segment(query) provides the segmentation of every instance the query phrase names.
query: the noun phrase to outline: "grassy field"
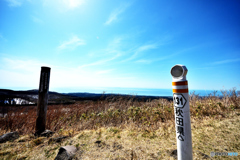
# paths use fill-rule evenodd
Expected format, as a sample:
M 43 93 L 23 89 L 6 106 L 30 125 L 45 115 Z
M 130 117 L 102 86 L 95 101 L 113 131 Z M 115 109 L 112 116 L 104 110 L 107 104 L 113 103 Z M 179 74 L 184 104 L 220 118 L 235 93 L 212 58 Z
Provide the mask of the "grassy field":
M 119 96 L 93 102 L 94 101 L 84 101 L 69 105 L 52 105 L 48 106 L 47 121 L 47 128 L 55 132 L 53 136 L 49 138 L 33 136 L 36 117 L 36 107 L 25 107 L 17 111 L 8 111 L 8 115 L 4 118 L 0 118 L 0 127 L 1 125 L 0 135 L 12 131 L 20 131 L 20 138 L 12 142 L 8 142 L 0 144 L 0 159 L 55 159 L 59 148 L 64 145 L 73 145 L 77 147 L 78 151 L 75 159 L 147 159 L 175 159 L 170 154 L 177 148 L 176 143 L 173 102 L 165 99 L 161 99 L 144 102 L 136 101 Z M 194 159 L 203 159 L 210 155 L 210 152 L 238 152 L 240 155 L 240 135 L 239 131 L 240 123 L 240 98 L 234 88 L 231 92 L 223 91 L 223 98 L 218 97 L 213 94 L 206 97 L 202 98 L 194 94 L 190 94 L 190 105 L 193 149 L 193 155 Z M 60 142 L 52 142 L 51 138 L 61 136 L 68 136 Z M 239 159 L 239 157 L 232 157 L 216 156 L 211 159 Z

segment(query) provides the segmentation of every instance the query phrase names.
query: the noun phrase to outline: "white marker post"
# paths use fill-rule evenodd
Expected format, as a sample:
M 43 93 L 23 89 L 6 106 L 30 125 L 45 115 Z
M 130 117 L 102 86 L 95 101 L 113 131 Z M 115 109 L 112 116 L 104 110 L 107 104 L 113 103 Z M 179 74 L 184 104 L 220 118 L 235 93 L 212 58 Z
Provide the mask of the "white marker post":
M 192 154 L 192 138 L 191 131 L 190 110 L 189 101 L 188 86 L 188 82 L 186 79 L 187 70 L 186 66 L 182 65 L 176 65 L 171 68 L 171 73 L 173 80 L 172 84 L 173 94 L 174 109 L 175 115 L 176 132 L 177 144 L 177 152 L 178 160 L 191 160 L 193 159 Z

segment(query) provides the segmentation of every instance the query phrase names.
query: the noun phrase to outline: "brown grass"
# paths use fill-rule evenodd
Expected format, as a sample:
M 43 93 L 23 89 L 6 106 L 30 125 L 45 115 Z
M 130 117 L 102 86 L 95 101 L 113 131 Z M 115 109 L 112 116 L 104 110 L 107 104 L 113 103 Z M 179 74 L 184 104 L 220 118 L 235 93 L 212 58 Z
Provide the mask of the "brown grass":
M 32 159 L 34 155 L 39 154 L 38 159 L 47 159 L 56 155 L 60 145 L 72 144 L 81 147 L 84 151 L 85 159 L 100 159 L 122 157 L 126 159 L 133 159 L 134 155 L 140 159 L 163 159 L 169 159 L 169 152 L 176 147 L 176 143 L 174 123 L 174 119 L 173 102 L 165 99 L 161 99 L 144 102 L 136 101 L 122 97 L 109 97 L 108 99 L 95 102 L 91 101 L 79 102 L 69 105 L 52 105 L 48 106 L 47 121 L 47 126 L 46 128 L 56 132 L 55 136 L 67 135 L 73 137 L 63 143 L 48 145 L 48 138 L 37 139 L 33 136 L 36 117 L 36 107 L 24 108 L 16 112 L 10 111 L 6 117 L 0 118 L 1 134 L 11 131 L 19 131 L 22 136 L 26 139 L 27 144 L 34 152 L 28 149 L 22 150 L 14 150 L 20 155 Z M 203 99 L 194 93 L 190 94 L 190 111 L 192 123 L 193 145 L 195 158 L 201 156 L 201 152 L 209 155 L 211 151 L 225 151 L 224 147 L 229 151 L 236 152 L 240 149 L 239 138 L 240 138 L 236 127 L 239 127 L 239 115 L 240 97 L 237 95 L 236 88 L 229 91 L 222 91 L 224 97 L 219 97 L 213 94 Z M 13 152 L 8 146 L 12 142 L 8 142 L 0 147 L 4 150 L 0 154 L 6 158 Z M 96 147 L 95 140 L 101 140 L 103 147 Z M 44 154 L 40 154 L 39 146 L 44 146 Z M 117 146 L 122 146 L 122 149 L 113 149 Z M 16 158 L 16 153 L 11 156 Z
M 91 101 L 79 102 L 69 105 L 52 105 L 48 106 L 46 128 L 54 131 L 58 131 L 61 129 L 67 129 L 72 128 L 77 131 L 88 129 L 96 129 L 102 127 L 121 127 L 122 125 L 131 124 L 135 128 L 147 129 L 154 130 L 158 129 L 161 124 L 167 121 L 174 121 L 173 102 L 165 99 L 161 99 L 144 102 L 133 101 L 133 99 L 127 100 L 129 99 L 119 96 L 117 97 L 110 97 L 104 101 L 100 100 L 96 102 Z M 190 96 L 190 108 L 191 116 L 200 120 L 206 117 L 224 118 L 225 117 L 239 108 L 240 102 L 240 97 L 238 97 L 235 88 L 228 93 L 226 91 L 222 91 L 224 97 L 218 97 L 213 95 L 203 98 L 201 98 L 193 93 Z M 0 134 L 11 131 L 18 131 L 22 134 L 34 133 L 35 122 L 36 118 L 36 107 L 26 107 L 21 110 L 15 111 L 10 110 L 5 118 L 0 118 L 0 125 L 1 127 Z

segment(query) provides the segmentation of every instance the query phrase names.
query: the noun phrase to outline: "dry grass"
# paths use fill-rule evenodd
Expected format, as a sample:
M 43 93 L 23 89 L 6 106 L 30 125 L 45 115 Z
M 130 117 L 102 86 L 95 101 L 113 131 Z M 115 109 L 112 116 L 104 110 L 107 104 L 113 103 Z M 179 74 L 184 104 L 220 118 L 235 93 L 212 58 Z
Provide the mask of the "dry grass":
M 127 99 L 122 97 L 111 97 L 105 101 L 91 102 L 80 102 L 70 105 L 57 105 L 48 107 L 47 124 L 47 128 L 55 132 L 54 137 L 65 135 L 70 137 L 59 143 L 48 143 L 49 139 L 41 137 L 37 138 L 33 137 L 37 109 L 33 108 L 23 111 L 14 112 L 15 116 L 9 116 L 13 113 L 9 112 L 5 118 L 0 118 L 1 134 L 11 131 L 19 131 L 22 136 L 13 142 L 8 142 L 0 145 L 0 159 L 39 159 L 54 159 L 60 146 L 69 144 L 77 146 L 79 149 L 78 157 L 82 151 L 82 159 L 170 159 L 170 152 L 176 148 L 176 142 L 174 122 L 173 103 L 164 99 L 155 100 L 146 102 L 140 102 Z M 239 114 L 240 97 L 238 97 L 235 88 L 229 92 L 222 91 L 224 96 L 221 98 L 214 95 L 202 98 L 194 94 L 190 94 L 190 101 L 192 128 L 193 146 L 193 153 L 194 159 L 203 159 L 202 153 L 209 155 L 211 151 L 220 152 L 238 152 L 240 149 L 239 132 L 240 122 Z M 99 144 L 95 143 L 97 140 L 102 142 Z M 216 160 L 221 157 L 215 157 Z M 20 114 L 25 112 L 27 114 Z

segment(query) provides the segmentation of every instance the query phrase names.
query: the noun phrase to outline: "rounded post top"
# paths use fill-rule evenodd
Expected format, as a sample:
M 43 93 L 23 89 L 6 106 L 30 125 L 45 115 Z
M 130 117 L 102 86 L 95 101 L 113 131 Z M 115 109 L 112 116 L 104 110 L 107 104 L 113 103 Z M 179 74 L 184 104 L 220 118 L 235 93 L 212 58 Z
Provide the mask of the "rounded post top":
M 50 67 L 42 66 L 41 69 L 43 71 L 50 71 L 52 69 Z
M 181 81 L 182 80 L 186 80 L 186 77 L 188 70 L 185 65 L 178 64 L 172 67 L 170 72 L 173 78 L 173 79 L 177 80 L 176 79 Z

